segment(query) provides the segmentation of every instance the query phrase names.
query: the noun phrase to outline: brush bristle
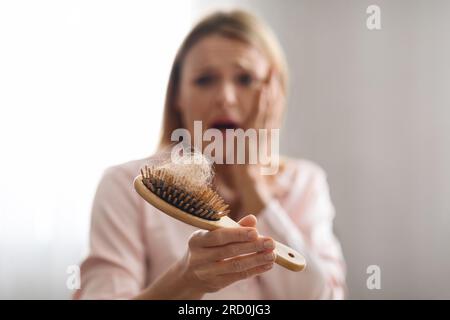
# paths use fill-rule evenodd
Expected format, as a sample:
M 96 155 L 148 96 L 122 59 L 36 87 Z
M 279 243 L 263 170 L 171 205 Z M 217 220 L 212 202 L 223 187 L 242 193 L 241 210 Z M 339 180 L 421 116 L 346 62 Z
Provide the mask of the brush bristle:
M 229 213 L 228 206 L 224 201 L 219 194 L 207 186 L 203 186 L 186 188 L 185 186 L 189 186 L 185 177 L 179 177 L 173 174 L 169 171 L 163 168 L 150 167 L 146 166 L 141 170 L 142 182 L 150 191 L 168 203 L 182 210 L 187 213 L 209 220 L 216 221 Z

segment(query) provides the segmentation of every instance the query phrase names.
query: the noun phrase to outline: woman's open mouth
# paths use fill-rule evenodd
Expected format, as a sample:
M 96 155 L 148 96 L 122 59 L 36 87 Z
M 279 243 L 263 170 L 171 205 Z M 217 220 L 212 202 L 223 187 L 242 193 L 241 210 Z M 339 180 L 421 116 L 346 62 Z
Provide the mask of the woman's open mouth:
M 238 123 L 230 119 L 221 119 L 213 122 L 209 127 L 223 131 L 224 131 L 227 129 L 232 129 L 234 130 L 240 127 Z

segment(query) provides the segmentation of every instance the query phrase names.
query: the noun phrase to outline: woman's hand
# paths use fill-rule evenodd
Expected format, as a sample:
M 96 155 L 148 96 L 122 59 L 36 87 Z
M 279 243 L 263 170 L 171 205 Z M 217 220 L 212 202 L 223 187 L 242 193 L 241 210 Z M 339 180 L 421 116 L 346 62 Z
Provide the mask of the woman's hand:
M 233 228 L 222 228 L 212 231 L 201 230 L 194 232 L 190 238 L 187 252 L 182 259 L 178 261 L 134 299 L 201 299 L 205 293 L 217 291 L 233 283 L 270 270 L 273 266 L 275 258 L 274 249 L 275 244 L 272 238 L 259 236 L 255 228 L 256 224 L 256 216 L 249 215 L 239 221 L 241 227 Z
M 275 257 L 274 249 L 276 243 L 270 238 L 260 237 L 255 229 L 256 223 L 256 217 L 250 214 L 238 222 L 243 227 L 231 228 L 223 228 L 212 231 L 199 230 L 193 233 L 189 241 L 188 250 L 182 259 L 178 261 L 147 288 L 134 299 L 177 299 L 181 300 L 190 299 L 201 299 L 205 293 L 218 291 L 235 282 L 267 271 L 272 268 Z
M 243 125 L 245 130 L 250 128 L 259 129 L 270 129 L 279 128 L 284 108 L 285 100 L 285 94 L 282 88 L 280 76 L 278 72 L 273 69 L 271 69 L 268 74 L 267 78 L 256 88 L 256 96 L 254 110 L 250 114 Z
M 201 230 L 194 232 L 189 241 L 188 250 L 179 265 L 179 270 L 185 286 L 188 286 L 199 296 L 209 292 L 215 292 L 230 285 L 235 282 L 267 271 L 272 268 L 276 256 L 273 252 L 274 246 L 274 242 L 271 238 L 261 237 L 257 234 L 255 227 L 256 223 L 256 217 L 250 214 L 238 222 L 243 227 L 231 228 L 222 228 L 212 231 L 207 231 Z
M 231 166 L 231 170 L 235 186 L 238 188 L 243 212 L 251 213 L 256 215 L 265 208 L 273 196 L 277 189 L 273 177 L 266 177 L 261 175 L 261 164 L 250 164 L 247 162 L 244 164 L 236 164 Z M 243 130 L 252 129 L 274 129 L 279 128 L 285 99 L 279 76 L 275 71 L 271 70 L 267 78 L 258 89 L 255 103 L 254 110 L 246 121 L 243 126 Z M 250 149 L 247 142 L 246 147 L 246 153 L 253 152 L 260 149 Z M 260 160 L 258 153 L 255 158 Z M 259 140 L 252 143 L 261 143 Z M 262 147 L 258 144 L 258 148 Z M 270 131 L 268 135 L 270 138 Z

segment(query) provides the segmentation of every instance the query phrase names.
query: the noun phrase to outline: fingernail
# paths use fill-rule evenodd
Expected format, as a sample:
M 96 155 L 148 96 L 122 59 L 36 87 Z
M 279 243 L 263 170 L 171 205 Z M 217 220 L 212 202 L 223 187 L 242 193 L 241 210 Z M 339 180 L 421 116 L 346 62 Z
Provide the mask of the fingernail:
M 248 239 L 251 240 L 256 239 L 257 237 L 257 232 L 254 230 L 252 230 L 248 232 Z
M 272 240 L 268 239 L 269 240 L 265 240 L 264 243 L 264 248 L 268 249 L 272 249 L 274 248 L 274 244 Z
M 274 253 L 267 253 L 269 254 L 265 254 L 265 259 L 269 261 L 273 261 L 275 258 L 275 257 Z

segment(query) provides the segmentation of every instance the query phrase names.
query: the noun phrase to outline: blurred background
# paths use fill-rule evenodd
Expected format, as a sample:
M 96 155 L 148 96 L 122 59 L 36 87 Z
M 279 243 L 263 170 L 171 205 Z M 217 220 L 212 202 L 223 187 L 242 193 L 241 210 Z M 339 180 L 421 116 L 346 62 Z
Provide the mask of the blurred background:
M 291 84 L 288 112 L 282 134 L 282 152 L 291 156 L 306 158 L 318 163 L 326 170 L 336 211 L 335 231 L 342 244 L 347 265 L 347 280 L 350 299 L 450 299 L 450 115 L 450 1 L 400 0 L 392 1 L 332 0 L 185 1 L 20 1 L 0 1 L 0 299 L 68 299 L 72 293 L 66 286 L 68 266 L 80 263 L 87 250 L 90 208 L 98 181 L 106 167 L 149 155 L 156 147 L 169 68 L 182 38 L 197 19 L 213 9 L 239 6 L 258 14 L 273 28 L 286 52 L 290 68 Z M 381 8 L 381 30 L 369 30 L 366 25 L 368 6 L 375 4 Z M 366 284 L 370 264 L 380 266 L 381 290 L 369 290 Z

